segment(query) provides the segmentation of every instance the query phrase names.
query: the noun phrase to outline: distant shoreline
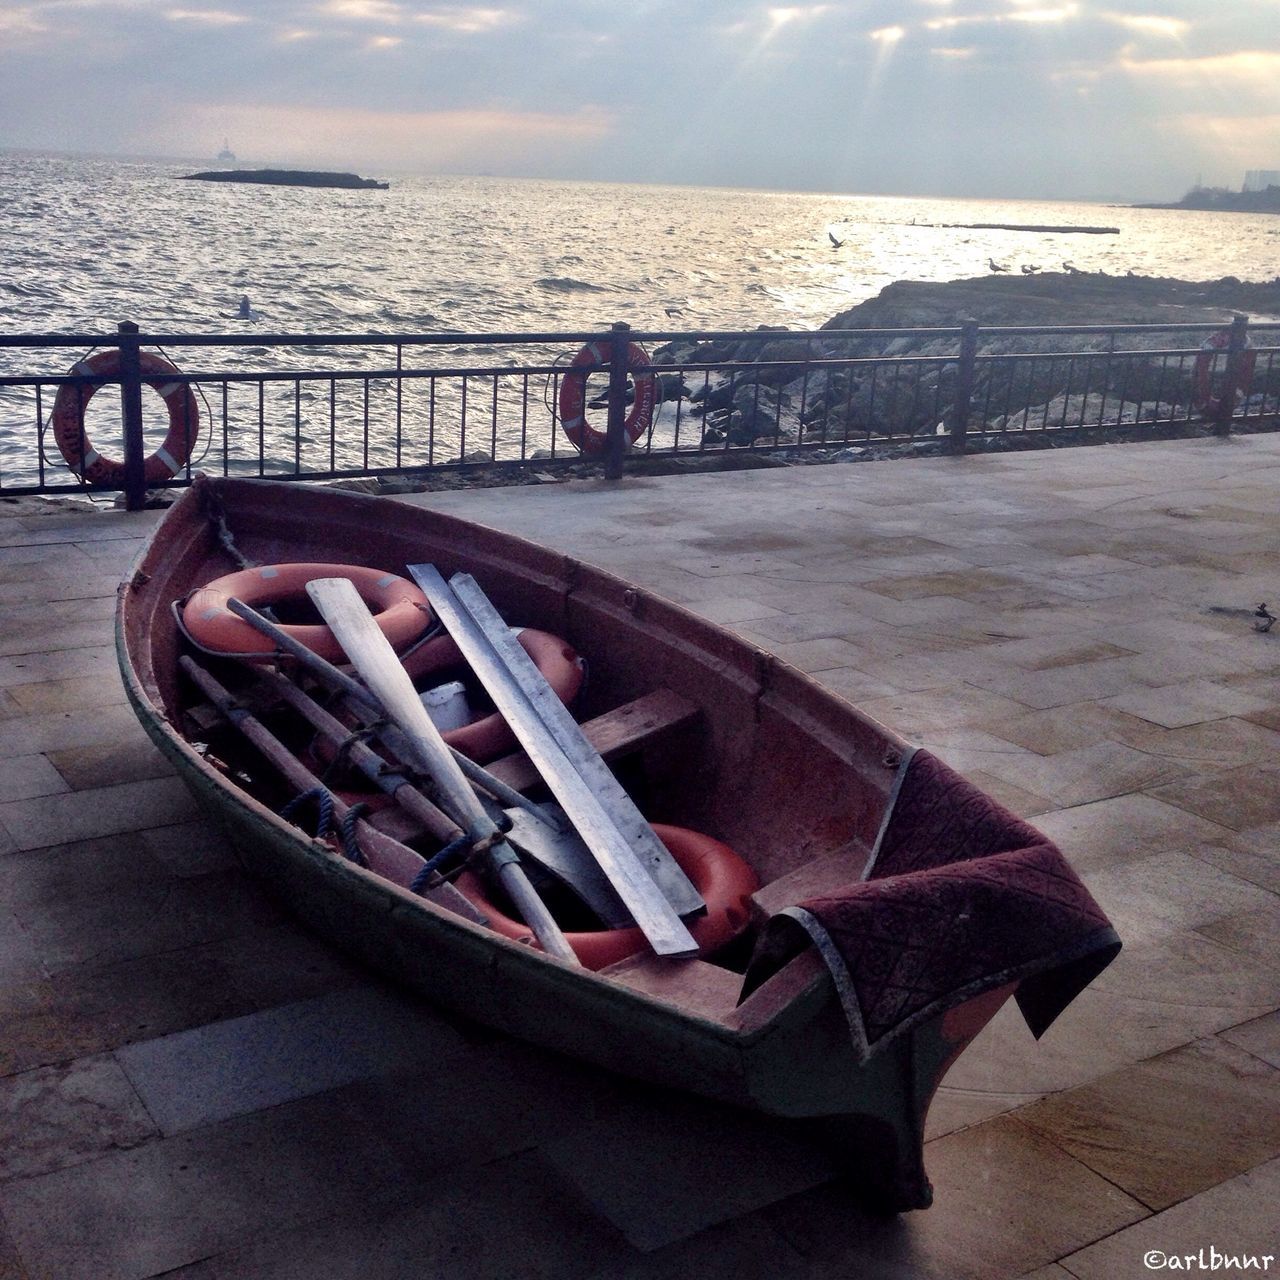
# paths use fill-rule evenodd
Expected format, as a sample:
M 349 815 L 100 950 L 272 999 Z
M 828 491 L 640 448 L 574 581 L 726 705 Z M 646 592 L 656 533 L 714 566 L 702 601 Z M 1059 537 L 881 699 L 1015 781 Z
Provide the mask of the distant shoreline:
M 1138 209 L 1203 211 L 1208 212 L 1280 214 L 1280 187 L 1273 186 L 1261 191 L 1244 191 L 1238 192 L 1215 189 L 1199 189 L 1191 191 L 1180 201 L 1172 203 L 1146 203 L 1129 206 Z
M 362 178 L 355 174 L 334 172 L 270 169 L 248 170 L 207 171 L 180 176 L 181 180 L 193 180 L 309 187 L 315 188 L 366 189 L 388 190 L 389 183 L 367 178 Z

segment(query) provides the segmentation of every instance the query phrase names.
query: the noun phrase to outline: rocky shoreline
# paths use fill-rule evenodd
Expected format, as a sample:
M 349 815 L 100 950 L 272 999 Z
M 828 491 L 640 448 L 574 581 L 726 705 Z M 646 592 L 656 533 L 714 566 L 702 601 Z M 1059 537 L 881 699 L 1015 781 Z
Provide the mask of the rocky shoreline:
M 334 172 L 268 169 L 250 170 L 238 169 L 225 171 L 208 171 L 180 176 L 180 180 L 192 180 L 222 182 L 356 190 L 372 189 L 389 190 L 389 183 L 348 173 Z

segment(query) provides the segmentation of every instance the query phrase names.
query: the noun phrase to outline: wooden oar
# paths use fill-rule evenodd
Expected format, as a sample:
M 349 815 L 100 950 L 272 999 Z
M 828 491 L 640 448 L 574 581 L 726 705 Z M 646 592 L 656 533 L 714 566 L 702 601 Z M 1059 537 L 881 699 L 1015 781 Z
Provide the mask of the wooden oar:
M 234 597 L 227 602 L 229 609 L 269 638 L 284 652 L 294 658 L 331 689 L 375 718 L 387 714 L 378 699 L 363 685 L 298 641 L 261 613 Z M 534 818 L 554 830 L 564 830 L 564 825 L 545 809 L 461 753 L 449 748 L 455 761 L 470 781 L 488 792 L 505 807 L 524 809 Z M 385 731 L 379 730 L 379 735 L 394 754 L 403 756 L 404 737 L 391 725 Z
M 546 952 L 575 965 L 580 963 L 559 927 L 533 889 L 513 850 L 485 811 L 420 700 L 408 674 L 353 584 L 344 578 L 320 578 L 307 583 L 307 592 L 346 654 L 385 709 L 404 732 L 418 765 L 435 781 L 452 810 L 465 816 L 467 834 L 477 846 L 483 847 L 504 888 Z
M 179 658 L 181 668 L 220 712 L 285 778 L 299 794 L 322 788 L 320 780 L 222 685 L 188 656 Z M 357 839 L 375 871 L 402 887 L 410 887 L 426 863 L 422 856 L 359 818 L 356 824 Z M 444 883 L 420 890 L 421 896 L 450 911 L 482 924 L 488 921 L 452 884 Z M 351 809 L 339 796 L 332 796 L 335 817 L 340 824 Z
M 408 569 L 463 654 L 573 824 L 656 954 L 671 956 L 695 955 L 700 948 L 655 879 L 652 866 L 641 859 L 631 839 L 632 831 L 623 832 L 595 790 L 574 767 L 509 672 L 492 643 L 431 564 L 413 564 Z M 705 905 L 690 885 L 695 905 Z M 499 629 L 507 631 L 499 619 Z
M 522 855 L 553 874 L 610 928 L 626 927 L 634 923 L 628 911 L 570 823 L 552 806 L 535 803 L 486 769 L 450 747 L 456 762 L 482 795 L 492 818 L 509 821 L 508 842 Z M 356 714 L 368 721 L 393 756 L 406 763 L 412 759 L 403 734 L 385 719 L 388 712 L 367 688 L 296 640 L 267 618 L 233 597 L 229 602 L 230 609 L 276 643 L 328 687 L 343 696 Z M 334 738 L 334 722 L 319 724 L 315 714 L 328 715 L 308 698 L 310 707 L 294 704 L 324 734 L 339 742 L 351 737 L 345 729 Z M 447 816 L 459 824 L 465 821 L 464 814 L 452 813 Z M 377 785 L 388 791 L 383 779 L 375 778 Z M 368 773 L 354 754 L 353 763 Z M 436 798 L 448 808 L 448 798 Z

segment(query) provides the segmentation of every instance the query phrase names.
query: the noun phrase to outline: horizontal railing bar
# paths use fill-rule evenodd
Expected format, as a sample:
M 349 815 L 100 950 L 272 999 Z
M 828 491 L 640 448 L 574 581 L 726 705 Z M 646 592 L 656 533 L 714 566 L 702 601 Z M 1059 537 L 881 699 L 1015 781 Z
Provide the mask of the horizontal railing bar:
M 201 334 L 139 333 L 140 345 L 232 347 L 257 346 L 376 346 L 387 345 L 452 346 L 523 345 L 585 343 L 609 336 L 604 328 L 566 332 L 509 332 L 474 334 L 460 332 L 393 334 L 379 332 L 335 334 Z M 636 330 L 629 335 L 632 341 L 756 341 L 762 344 L 774 341 L 797 340 L 817 341 L 858 340 L 886 335 L 934 337 L 959 336 L 962 327 L 896 327 L 801 330 L 792 329 L 712 330 Z M 1189 332 L 1221 328 L 1229 320 L 1184 322 L 1082 325 L 1016 326 L 979 326 L 983 336 L 1077 335 L 1116 333 L 1156 333 Z M 0 348 L 116 346 L 118 335 L 0 334 Z M 1280 322 L 1250 322 L 1250 332 L 1280 329 Z

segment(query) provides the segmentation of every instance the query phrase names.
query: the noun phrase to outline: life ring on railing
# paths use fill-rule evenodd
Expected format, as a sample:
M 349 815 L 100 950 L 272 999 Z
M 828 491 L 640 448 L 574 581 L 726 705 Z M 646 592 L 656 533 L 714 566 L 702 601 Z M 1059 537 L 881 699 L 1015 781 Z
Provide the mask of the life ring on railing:
M 334 577 L 350 580 L 373 613 L 377 625 L 394 648 L 404 648 L 426 632 L 432 617 L 425 595 L 412 582 L 382 570 L 360 566 L 319 563 L 292 563 L 243 569 L 218 579 L 190 594 L 182 608 L 182 625 L 194 643 L 211 652 L 266 658 L 277 652 L 273 641 L 230 610 L 228 602 L 234 597 L 255 608 L 307 601 L 306 584 L 315 579 Z M 279 623 L 281 629 L 331 663 L 346 661 L 345 653 L 327 625 L 309 623 Z
M 147 484 L 157 483 L 175 476 L 190 459 L 201 428 L 197 401 L 189 383 L 171 380 L 181 372 L 167 360 L 148 352 L 139 351 L 139 363 L 145 385 L 155 388 L 165 402 L 169 413 L 169 430 L 161 446 L 144 461 L 144 478 Z M 101 455 L 91 444 L 84 429 L 84 412 L 98 385 L 65 383 L 59 388 L 50 418 L 54 438 L 63 457 L 72 471 L 91 483 L 123 485 L 125 481 L 125 463 Z M 119 377 L 123 358 L 118 348 L 95 353 L 73 366 L 70 374 L 84 376 Z
M 612 340 L 602 339 L 585 345 L 576 355 L 562 381 L 559 396 L 559 414 L 566 436 L 585 455 L 601 454 L 605 449 L 607 434 L 592 427 L 586 417 L 586 390 L 589 371 L 608 367 L 612 359 L 613 345 Z M 658 381 L 652 372 L 648 355 L 642 347 L 632 341 L 627 347 L 627 367 L 632 376 L 635 397 L 623 423 L 627 447 L 634 444 L 650 426 L 657 400 Z
M 681 827 L 653 823 L 653 830 L 706 901 L 706 914 L 686 922 L 702 953 L 714 952 L 740 934 L 748 924 L 750 915 L 749 896 L 759 888 L 759 880 L 753 869 L 731 848 L 710 836 Z M 599 970 L 639 952 L 647 946 L 643 932 L 637 927 L 567 932 L 565 938 L 586 969 Z M 509 939 L 532 944 L 534 938 L 528 926 L 508 916 L 493 903 L 481 878 L 473 871 L 464 871 L 455 882 L 457 888 L 484 912 L 490 927 Z
M 1215 356 L 1228 350 L 1231 342 L 1231 330 L 1225 329 L 1214 333 L 1202 343 L 1194 365 L 1194 405 L 1202 413 L 1208 416 L 1216 416 L 1222 405 L 1222 398 L 1214 396 L 1212 390 L 1212 372 Z M 1240 354 L 1237 378 L 1234 390 L 1236 394 L 1248 395 L 1256 363 L 1256 353 L 1247 336 Z

